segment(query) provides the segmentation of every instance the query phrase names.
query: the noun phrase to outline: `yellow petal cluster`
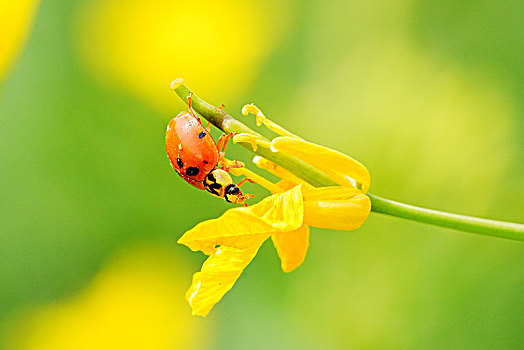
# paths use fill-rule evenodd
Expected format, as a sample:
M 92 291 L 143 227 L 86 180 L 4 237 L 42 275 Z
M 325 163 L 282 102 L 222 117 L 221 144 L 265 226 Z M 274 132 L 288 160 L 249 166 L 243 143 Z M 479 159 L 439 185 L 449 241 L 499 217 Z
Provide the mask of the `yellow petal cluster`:
M 310 226 L 342 230 L 351 230 L 359 227 L 366 219 L 371 209 L 371 202 L 364 192 L 369 188 L 370 180 L 369 172 L 361 163 L 344 154 L 294 137 L 285 136 L 275 138 L 270 145 L 274 151 L 283 152 L 310 163 L 331 177 L 339 186 L 316 188 L 264 158 L 255 157 L 254 164 L 281 178 L 279 182 L 274 184 L 245 168 L 231 169 L 234 175 L 244 175 L 270 190 L 273 194 L 254 205 L 247 207 L 230 209 L 220 217 L 200 223 L 181 237 L 178 242 L 195 251 L 199 250 L 210 257 L 204 262 L 201 271 L 194 275 L 192 284 L 187 293 L 186 297 L 195 315 L 205 316 L 226 292 L 230 290 L 245 268 L 252 260 L 265 240 L 271 237 L 280 259 L 283 271 L 289 272 L 301 265 L 305 258 L 309 244 Z M 257 141 L 241 134 L 240 142 L 253 142 Z

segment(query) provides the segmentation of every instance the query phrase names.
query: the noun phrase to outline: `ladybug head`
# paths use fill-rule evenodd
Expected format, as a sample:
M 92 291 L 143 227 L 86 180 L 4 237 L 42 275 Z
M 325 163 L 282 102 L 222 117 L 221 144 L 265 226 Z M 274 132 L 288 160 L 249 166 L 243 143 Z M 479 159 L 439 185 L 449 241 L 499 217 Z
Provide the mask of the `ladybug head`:
M 240 189 L 237 185 L 232 183 L 226 186 L 225 191 L 224 199 L 228 202 L 237 204 L 238 202 L 239 204 L 243 203 L 246 198 L 242 193 Z

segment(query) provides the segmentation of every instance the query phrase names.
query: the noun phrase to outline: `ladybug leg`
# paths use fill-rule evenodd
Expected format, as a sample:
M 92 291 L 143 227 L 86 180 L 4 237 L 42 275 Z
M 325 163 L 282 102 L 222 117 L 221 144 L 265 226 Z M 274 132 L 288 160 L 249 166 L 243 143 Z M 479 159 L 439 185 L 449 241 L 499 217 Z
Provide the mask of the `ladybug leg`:
M 243 194 L 241 197 L 241 202 L 245 207 L 249 206 L 245 202 L 246 199 L 254 198 L 256 196 L 252 194 Z M 249 182 L 254 183 L 256 182 L 246 177 L 237 184 L 237 187 L 239 187 L 243 185 L 244 183 Z M 235 204 L 236 206 L 236 203 Z
M 194 110 L 192 108 L 192 100 L 193 92 L 191 92 L 187 98 L 188 98 L 188 103 L 189 111 L 192 115 L 194 117 L 200 121 L 200 119 L 196 114 Z
M 206 129 L 209 133 L 211 131 L 210 128 L 211 122 L 208 122 L 206 126 Z
M 248 206 L 247 203 L 243 202 L 247 199 L 253 198 L 256 196 L 252 194 L 244 194 L 242 197 L 242 204 L 246 207 Z
M 241 199 L 240 202 L 244 207 L 247 207 L 248 205 L 249 204 L 245 203 L 245 200 L 256 197 L 252 194 L 244 194 L 239 198 Z M 235 201 L 235 207 L 237 203 Z M 239 186 L 238 184 L 237 186 Z
M 252 183 L 256 183 L 256 182 L 246 177 L 247 178 L 245 178 L 238 183 L 237 186 L 239 187 L 245 183 L 248 182 Z
M 193 92 L 190 92 L 190 93 L 187 98 L 188 98 L 188 108 L 191 109 L 192 109 L 192 100 Z
M 261 126 L 263 124 L 270 130 L 281 136 L 286 136 L 291 137 L 297 139 L 301 139 L 300 137 L 288 131 L 282 127 L 268 119 L 262 112 L 260 109 L 253 104 L 243 106 L 242 113 L 245 117 L 249 114 L 255 115 L 257 126 Z
M 223 157 L 225 150 L 225 149 L 227 146 L 227 144 L 232 137 L 236 135 L 236 133 L 230 133 L 228 134 L 222 134 L 218 140 L 217 144 L 217 148 L 218 150 L 222 155 Z

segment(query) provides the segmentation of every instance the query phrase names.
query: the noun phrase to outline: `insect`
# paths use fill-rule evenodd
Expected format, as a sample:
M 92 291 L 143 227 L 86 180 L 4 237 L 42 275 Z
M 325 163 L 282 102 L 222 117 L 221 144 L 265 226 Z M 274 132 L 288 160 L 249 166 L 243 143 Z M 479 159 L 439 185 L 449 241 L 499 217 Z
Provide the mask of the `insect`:
M 180 113 L 168 123 L 165 140 L 167 155 L 174 170 L 188 183 L 200 189 L 206 190 L 216 197 L 224 198 L 229 203 L 248 205 L 243 202 L 248 198 L 253 198 L 252 194 L 243 194 L 239 187 L 249 179 L 245 178 L 236 185 L 228 172 L 229 167 L 240 167 L 244 165 L 236 160 L 225 166 L 224 151 L 229 140 L 234 134 L 222 134 L 216 144 L 209 132 L 209 123 L 206 129 L 191 107 L 192 93 L 188 98 L 189 109 Z

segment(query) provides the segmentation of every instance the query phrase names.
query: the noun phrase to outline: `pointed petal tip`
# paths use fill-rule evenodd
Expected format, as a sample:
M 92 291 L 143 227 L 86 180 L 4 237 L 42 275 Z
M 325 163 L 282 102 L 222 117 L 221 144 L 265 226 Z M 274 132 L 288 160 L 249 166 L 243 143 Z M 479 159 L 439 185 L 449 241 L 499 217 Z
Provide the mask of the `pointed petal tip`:
M 281 267 L 284 272 L 287 273 L 291 272 L 301 265 L 305 260 L 309 244 L 309 228 L 307 225 L 303 225 L 296 230 L 289 232 L 277 233 L 272 236 L 272 240 L 281 261 Z
M 209 311 L 205 312 L 197 311 L 198 310 L 193 310 L 192 312 L 192 316 L 196 316 L 204 318 L 209 314 Z
M 283 264 L 281 264 L 282 271 L 286 273 L 290 273 L 297 269 L 301 264 L 297 265 L 288 266 Z

